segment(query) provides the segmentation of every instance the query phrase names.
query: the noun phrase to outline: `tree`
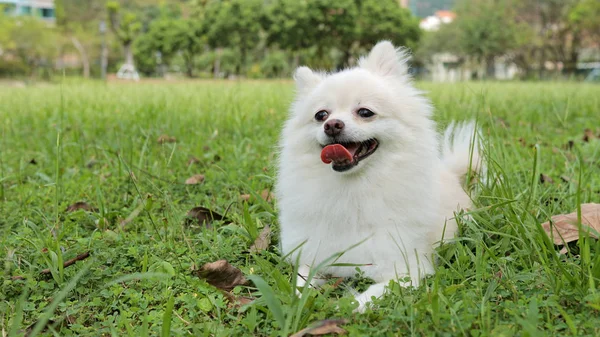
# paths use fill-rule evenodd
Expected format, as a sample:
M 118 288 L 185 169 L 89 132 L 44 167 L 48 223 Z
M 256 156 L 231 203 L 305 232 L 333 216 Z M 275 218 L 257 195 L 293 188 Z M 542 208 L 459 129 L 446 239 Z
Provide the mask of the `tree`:
M 113 1 L 109 1 L 107 4 L 107 8 L 109 16 L 109 20 L 111 29 L 121 44 L 123 48 L 125 56 L 125 65 L 134 70 L 134 60 L 133 56 L 132 45 L 135 39 L 140 32 L 143 24 L 141 22 L 134 13 L 127 11 L 121 11 L 119 2 Z
M 267 34 L 267 45 L 276 45 L 297 55 L 301 51 L 314 48 L 318 64 L 312 64 L 318 66 L 326 66 L 326 54 L 334 48 L 343 54 L 338 63 L 338 69 L 350 63 L 351 56 L 361 49 L 368 49 L 381 40 L 385 39 L 390 40 L 398 46 L 415 45 L 419 38 L 420 32 L 417 19 L 412 16 L 409 11 L 401 7 L 397 0 L 326 0 L 312 1 L 281 0 L 272 2 L 267 8 L 263 20 L 263 26 Z
M 390 40 L 395 46 L 405 46 L 411 48 L 415 48 L 420 39 L 421 33 L 419 26 L 419 20 L 411 14 L 410 10 L 400 7 L 398 0 L 365 0 L 363 1 L 358 1 L 360 14 L 357 19 L 358 30 L 358 42 L 364 49 L 369 49 L 379 41 L 384 40 Z
M 600 44 L 600 1 L 596 0 L 581 0 L 575 6 L 574 4 L 568 14 L 568 20 L 571 26 L 576 27 L 577 32 L 581 34 L 583 40 L 587 40 L 589 44 L 599 46 Z
M 263 11 L 263 0 L 209 0 L 201 9 L 199 12 L 200 17 L 196 17 L 202 24 L 206 33 L 207 43 L 213 48 L 233 48 L 239 50 L 240 62 L 241 65 L 237 67 L 236 72 L 241 73 L 241 67 L 245 67 L 249 52 L 259 44 L 261 29 L 260 21 Z
M 56 24 L 61 33 L 73 46 L 79 53 L 83 68 L 83 76 L 87 79 L 90 75 L 90 50 L 98 43 L 97 37 L 99 13 L 103 7 L 101 0 L 92 0 L 83 2 L 76 0 L 55 0 L 55 6 Z
M 194 58 L 201 49 L 204 44 L 202 33 L 198 24 L 194 20 L 167 18 L 165 17 L 154 21 L 150 24 L 148 32 L 141 35 L 135 42 L 135 52 L 136 60 L 141 70 L 145 73 L 153 73 L 157 67 L 155 54 L 160 53 L 161 61 L 164 65 L 169 65 L 173 57 L 179 53 L 182 55 L 186 69 L 186 75 L 193 78 L 194 64 Z
M 28 75 L 34 77 L 36 68 L 48 68 L 52 67 L 54 58 L 57 53 L 56 42 L 58 37 L 55 31 L 44 22 L 37 18 L 24 16 L 16 18 L 3 18 L 0 21 L 0 43 L 3 53 L 10 54 L 18 58 L 28 71 Z
M 292 52 L 295 57 L 294 65 L 298 65 L 299 52 L 314 48 L 316 58 L 312 65 L 316 67 L 327 68 L 328 64 L 326 54 L 334 48 L 341 50 L 349 50 L 357 38 L 358 28 L 357 24 L 358 8 L 354 0 L 327 0 L 311 1 L 279 0 L 271 3 L 267 8 L 263 17 L 262 23 L 267 33 L 267 45 L 277 45 L 282 49 Z
M 505 54 L 510 51 L 517 45 L 520 25 L 512 20 L 516 14 L 511 0 L 463 0 L 458 3 L 456 8 L 457 18 L 455 21 L 456 27 L 460 32 L 460 49 L 463 55 L 469 57 L 474 58 L 475 61 L 486 65 L 486 77 L 494 77 L 494 67 L 496 58 Z M 443 25 L 441 29 L 448 29 Z

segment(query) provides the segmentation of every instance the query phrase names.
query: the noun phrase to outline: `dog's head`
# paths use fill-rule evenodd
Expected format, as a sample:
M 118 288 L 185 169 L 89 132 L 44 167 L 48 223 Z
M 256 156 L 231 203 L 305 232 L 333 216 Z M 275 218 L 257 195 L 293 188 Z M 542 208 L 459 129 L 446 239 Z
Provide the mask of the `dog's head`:
M 368 55 L 360 60 L 358 67 L 331 74 L 317 73 L 306 67 L 297 68 L 294 78 L 297 88 L 297 99 L 292 108 L 292 116 L 288 121 L 284 135 L 293 139 L 284 139 L 284 145 L 300 147 L 297 152 L 321 157 L 322 162 L 330 165 L 335 172 L 355 172 L 377 159 L 384 160 L 388 156 L 399 156 L 404 151 L 411 151 L 410 147 L 411 143 L 418 142 L 421 132 L 431 128 L 430 113 L 431 109 L 429 104 L 411 84 L 406 63 L 409 56 L 402 50 L 398 50 L 390 42 L 384 41 L 377 44 Z

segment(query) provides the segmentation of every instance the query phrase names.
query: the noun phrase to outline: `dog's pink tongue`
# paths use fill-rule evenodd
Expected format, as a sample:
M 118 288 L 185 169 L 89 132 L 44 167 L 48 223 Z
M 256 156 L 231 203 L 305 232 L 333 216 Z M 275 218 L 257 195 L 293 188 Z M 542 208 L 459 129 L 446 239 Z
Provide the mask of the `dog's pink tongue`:
M 353 157 L 351 153 L 343 146 L 339 144 L 331 144 L 333 145 L 328 145 L 324 147 L 321 153 L 321 158 L 324 163 L 328 164 L 332 162 L 339 163 L 347 163 L 352 161 Z

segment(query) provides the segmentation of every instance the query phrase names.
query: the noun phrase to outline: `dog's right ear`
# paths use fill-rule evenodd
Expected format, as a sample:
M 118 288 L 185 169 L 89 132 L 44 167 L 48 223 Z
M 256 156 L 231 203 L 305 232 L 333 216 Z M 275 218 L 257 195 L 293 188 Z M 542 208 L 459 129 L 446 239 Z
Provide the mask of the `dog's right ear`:
M 311 91 L 315 87 L 322 81 L 323 77 L 322 75 L 314 72 L 309 68 L 305 66 L 297 68 L 293 77 L 296 83 L 296 87 L 298 95 L 304 95 Z

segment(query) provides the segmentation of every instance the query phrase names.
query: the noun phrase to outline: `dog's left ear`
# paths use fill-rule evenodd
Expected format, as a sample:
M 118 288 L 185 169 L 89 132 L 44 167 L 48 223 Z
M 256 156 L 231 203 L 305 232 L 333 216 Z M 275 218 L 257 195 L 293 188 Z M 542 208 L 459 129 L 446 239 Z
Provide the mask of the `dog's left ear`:
M 392 76 L 405 77 L 408 72 L 408 68 L 407 63 L 410 58 L 408 52 L 404 49 L 396 49 L 390 41 L 381 41 L 376 44 L 371 51 L 368 56 L 364 57 L 359 60 L 359 67 L 363 68 L 383 76 Z

